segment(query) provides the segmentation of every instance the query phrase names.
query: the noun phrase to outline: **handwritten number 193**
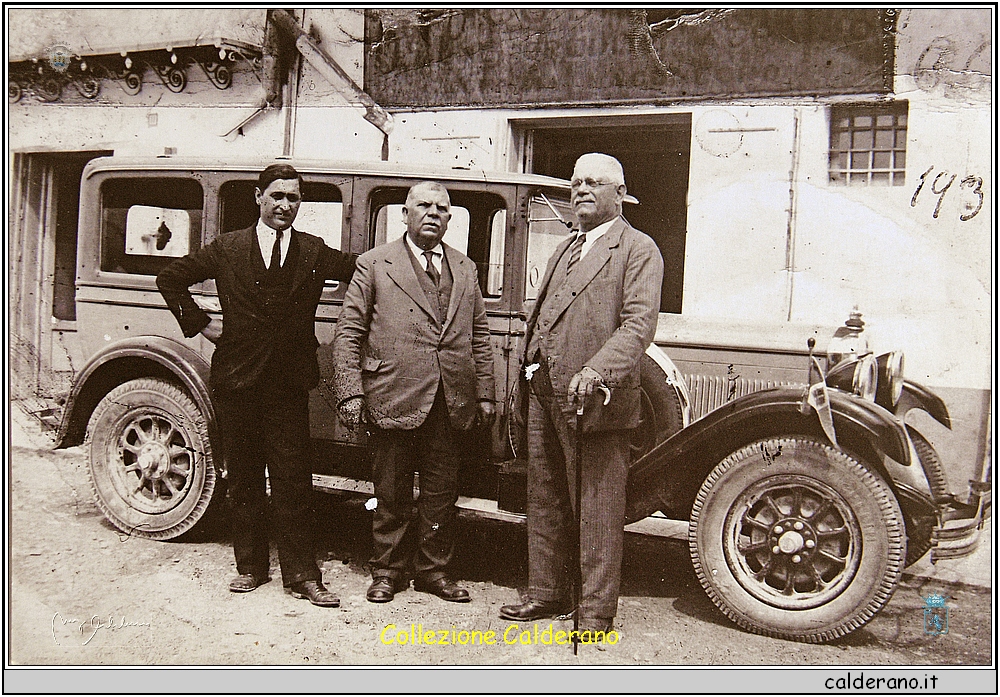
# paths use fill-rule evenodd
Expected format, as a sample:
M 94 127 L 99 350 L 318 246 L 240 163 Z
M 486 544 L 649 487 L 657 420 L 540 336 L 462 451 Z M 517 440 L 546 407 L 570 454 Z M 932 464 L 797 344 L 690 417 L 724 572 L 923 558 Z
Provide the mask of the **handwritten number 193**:
M 984 204 L 984 195 L 982 191 L 983 178 L 971 175 L 967 175 L 960 183 L 960 188 L 970 188 L 979 199 L 974 209 L 971 205 L 966 204 L 967 213 L 960 215 L 960 220 L 966 221 L 978 214 Z M 942 171 L 935 176 L 930 187 L 931 193 L 939 197 L 931 217 L 937 219 L 946 193 L 957 178 L 956 174 L 949 175 L 948 171 Z M 911 207 L 915 207 L 919 196 L 930 174 L 934 169 L 933 165 L 920 175 L 920 180 L 915 190 L 910 203 Z

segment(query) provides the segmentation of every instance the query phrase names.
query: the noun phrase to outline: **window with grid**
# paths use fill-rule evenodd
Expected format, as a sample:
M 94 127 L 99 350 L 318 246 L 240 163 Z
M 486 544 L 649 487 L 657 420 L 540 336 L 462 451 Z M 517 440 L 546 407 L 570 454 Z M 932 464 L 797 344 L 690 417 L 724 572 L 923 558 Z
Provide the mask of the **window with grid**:
M 844 184 L 867 184 L 899 186 L 905 184 L 905 156 L 908 104 L 905 100 L 885 104 L 832 106 L 831 115 L 829 175 L 831 183 Z

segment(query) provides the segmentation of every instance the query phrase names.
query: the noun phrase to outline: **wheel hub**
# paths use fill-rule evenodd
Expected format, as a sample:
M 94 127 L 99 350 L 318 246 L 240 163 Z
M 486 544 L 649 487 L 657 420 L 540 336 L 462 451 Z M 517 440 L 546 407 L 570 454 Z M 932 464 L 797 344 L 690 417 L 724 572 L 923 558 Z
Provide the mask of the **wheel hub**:
M 142 446 L 138 456 L 137 463 L 145 477 L 151 479 L 161 479 L 168 470 L 170 462 L 169 454 L 166 447 L 159 443 L 154 443 L 150 442 Z
M 797 518 L 785 518 L 771 529 L 770 536 L 772 551 L 776 554 L 794 554 L 815 548 L 816 533 L 805 520 Z
M 115 479 L 119 494 L 129 505 L 146 514 L 162 514 L 172 509 L 183 501 L 192 483 L 194 468 L 190 445 L 185 433 L 169 414 L 151 410 L 128 413 L 122 421 L 112 461 L 116 463 Z

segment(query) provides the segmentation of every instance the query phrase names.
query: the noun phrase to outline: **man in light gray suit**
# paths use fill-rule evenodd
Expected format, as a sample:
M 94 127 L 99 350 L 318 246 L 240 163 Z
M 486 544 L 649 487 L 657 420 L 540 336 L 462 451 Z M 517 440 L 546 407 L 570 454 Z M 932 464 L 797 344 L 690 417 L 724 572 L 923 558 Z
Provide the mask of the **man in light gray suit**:
M 529 621 L 565 614 L 573 610 L 569 597 L 575 546 L 576 431 L 577 407 L 584 404 L 580 549 L 582 576 L 580 632 L 610 632 L 617 607 L 620 581 L 627 472 L 629 464 L 628 431 L 638 425 L 640 409 L 640 358 L 654 336 L 659 306 L 663 261 L 654 241 L 621 217 L 626 188 L 621 164 L 609 155 L 590 153 L 576 160 L 571 187 L 571 201 L 581 231 L 561 243 L 549 260 L 536 303 L 527 323 L 523 364 L 531 370 L 528 411 L 528 481 L 527 508 L 530 596 L 522 603 L 501 607 L 503 619 Z M 588 397 L 602 384 L 612 392 L 608 405 Z
M 391 601 L 414 574 L 414 588 L 453 602 L 469 602 L 469 592 L 449 579 L 446 569 L 453 553 L 458 474 L 464 433 L 476 423 L 488 426 L 493 419 L 495 394 L 489 328 L 475 264 L 468 257 L 442 242 L 451 215 L 449 195 L 444 185 L 426 181 L 411 187 L 402 211 L 408 232 L 401 238 L 369 251 L 358 259 L 356 273 L 346 293 L 333 344 L 334 385 L 341 417 L 350 427 L 358 425 L 363 409 L 370 423 L 376 505 L 373 521 L 374 554 L 371 561 L 373 580 L 366 598 L 375 603 Z M 421 472 L 417 519 L 412 515 L 414 470 Z

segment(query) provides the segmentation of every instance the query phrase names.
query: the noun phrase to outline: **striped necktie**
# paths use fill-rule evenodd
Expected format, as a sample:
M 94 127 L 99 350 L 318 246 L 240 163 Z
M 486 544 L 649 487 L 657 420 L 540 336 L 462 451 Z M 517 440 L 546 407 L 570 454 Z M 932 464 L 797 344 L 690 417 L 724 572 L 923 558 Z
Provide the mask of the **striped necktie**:
M 581 231 L 571 245 L 570 250 L 570 255 L 567 264 L 567 275 L 571 271 L 574 266 L 581 258 L 583 245 L 586 239 L 586 233 Z
M 426 260 L 426 272 L 431 279 L 435 286 L 438 286 L 440 281 L 440 274 L 432 260 L 436 252 L 430 251 L 424 251 L 423 254 Z

